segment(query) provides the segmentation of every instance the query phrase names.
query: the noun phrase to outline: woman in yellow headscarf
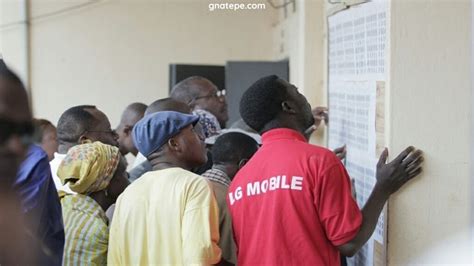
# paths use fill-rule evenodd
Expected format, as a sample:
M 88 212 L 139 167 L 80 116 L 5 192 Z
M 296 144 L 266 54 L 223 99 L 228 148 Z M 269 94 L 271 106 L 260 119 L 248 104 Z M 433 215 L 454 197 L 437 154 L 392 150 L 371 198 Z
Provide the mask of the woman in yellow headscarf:
M 59 167 L 58 174 L 63 184 L 68 184 L 72 191 L 78 193 L 73 195 L 67 194 L 61 200 L 66 238 L 63 259 L 63 265 L 103 265 L 107 264 L 108 228 L 108 221 L 105 212 L 116 200 L 129 183 L 127 178 L 126 165 L 117 147 L 104 144 L 100 142 L 93 142 L 79 145 L 72 147 Z

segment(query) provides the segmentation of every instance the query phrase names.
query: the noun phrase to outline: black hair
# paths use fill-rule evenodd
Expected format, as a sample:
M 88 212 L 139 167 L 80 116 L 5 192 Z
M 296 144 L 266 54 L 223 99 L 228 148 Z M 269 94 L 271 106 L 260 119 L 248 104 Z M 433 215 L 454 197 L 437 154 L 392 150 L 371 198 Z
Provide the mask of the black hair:
M 59 144 L 66 143 L 73 143 L 77 142 L 81 134 L 93 126 L 98 122 L 96 119 L 87 109 L 96 109 L 96 107 L 91 105 L 81 105 L 79 106 L 75 106 L 70 108 L 63 113 L 59 119 L 57 126 L 57 138 Z
M 196 81 L 206 81 L 210 82 L 209 80 L 203 77 L 199 76 L 191 76 L 181 81 L 174 86 L 171 91 L 170 96 L 172 98 L 178 101 L 180 101 L 189 104 L 194 98 L 199 97 L 200 93 L 200 87 L 195 84 Z
M 279 77 L 275 75 L 271 75 L 262 78 L 257 81 L 246 90 L 243 95 L 240 102 L 240 114 L 245 123 L 253 129 L 260 133 L 267 124 L 276 118 L 276 117 L 282 110 L 281 103 L 286 100 L 288 96 L 286 86 L 281 82 Z
M 257 150 L 258 148 L 258 143 L 251 137 L 245 134 L 237 132 L 230 132 L 222 135 L 217 138 L 212 148 L 212 156 L 214 164 L 225 163 L 237 163 L 243 159 L 250 159 Z

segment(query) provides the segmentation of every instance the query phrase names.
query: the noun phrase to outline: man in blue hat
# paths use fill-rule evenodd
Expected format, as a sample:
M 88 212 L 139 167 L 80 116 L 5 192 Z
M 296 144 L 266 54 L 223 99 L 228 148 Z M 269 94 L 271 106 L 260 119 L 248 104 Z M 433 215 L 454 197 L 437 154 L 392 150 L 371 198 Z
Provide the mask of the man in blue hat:
M 196 133 L 194 127 L 199 120 L 197 116 L 171 111 L 164 111 L 147 115 L 133 127 L 133 138 L 136 148 L 152 163 L 153 171 L 145 174 L 129 186 L 118 199 L 110 231 L 108 258 L 108 263 L 112 265 L 165 265 L 215 264 L 219 262 L 221 255 L 221 251 L 217 244 L 219 240 L 219 228 L 218 207 L 212 191 L 206 180 L 202 177 L 191 172 L 192 168 L 202 165 L 207 159 L 205 147 L 202 137 Z

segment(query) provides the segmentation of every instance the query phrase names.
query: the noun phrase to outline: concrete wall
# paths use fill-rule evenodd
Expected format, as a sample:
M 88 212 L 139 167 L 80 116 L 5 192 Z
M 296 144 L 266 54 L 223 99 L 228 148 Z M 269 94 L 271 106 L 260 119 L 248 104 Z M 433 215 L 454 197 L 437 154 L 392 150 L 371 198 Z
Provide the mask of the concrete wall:
M 64 110 L 73 105 L 88 103 L 96 105 L 110 117 L 113 125 L 117 124 L 122 109 L 129 103 L 136 101 L 148 103 L 168 95 L 168 67 L 169 63 L 224 64 L 228 60 L 272 60 L 272 26 L 277 12 L 268 6 L 265 10 L 234 11 L 209 11 L 208 4 L 214 1 L 172 1 L 156 0 L 152 1 L 108 0 L 80 8 L 61 14 L 33 20 L 32 24 L 31 63 L 33 109 L 36 116 L 51 119 L 54 124 Z M 33 18 L 89 2 L 82 0 L 64 1 L 36 0 L 31 3 L 31 14 Z M 5 56 L 10 57 L 6 46 L 16 43 L 4 41 Z M 12 29 L 10 34 L 14 34 L 20 29 Z
M 425 151 L 426 160 L 424 174 L 396 195 L 391 198 L 389 212 L 388 265 L 431 264 L 447 265 L 460 264 L 472 265 L 471 254 L 470 213 L 470 154 L 471 80 L 470 72 L 471 62 L 471 1 L 460 0 L 458 1 L 391 1 L 391 57 L 389 85 L 390 89 L 390 146 L 393 155 L 410 143 Z

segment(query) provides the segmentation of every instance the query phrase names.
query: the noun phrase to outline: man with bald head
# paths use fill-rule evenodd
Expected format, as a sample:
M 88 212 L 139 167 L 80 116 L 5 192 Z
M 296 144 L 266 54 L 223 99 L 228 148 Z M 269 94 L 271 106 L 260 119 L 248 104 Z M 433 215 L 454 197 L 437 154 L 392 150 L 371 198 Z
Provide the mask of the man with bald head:
M 146 115 L 162 111 L 174 111 L 183 113 L 188 114 L 192 112 L 191 107 L 188 105 L 180 101 L 178 101 L 170 97 L 169 98 L 165 98 L 157 100 L 152 103 L 146 108 L 145 115 Z
M 119 137 L 118 139 L 119 147 L 121 154 L 125 156 L 129 153 L 131 153 L 135 156 L 137 155 L 138 151 L 134 145 L 132 139 L 131 134 L 133 127 L 139 120 L 143 118 L 145 111 L 147 107 L 145 104 L 136 102 L 138 103 L 133 103 L 127 106 L 123 112 L 121 117 L 120 124 L 117 126 L 116 131 Z
M 206 138 L 220 134 L 221 129 L 225 127 L 228 120 L 228 116 L 227 105 L 225 97 L 225 91 L 219 89 L 209 80 L 203 77 L 197 76 L 192 76 L 180 82 L 173 87 L 170 97 L 174 99 L 188 104 L 192 109 L 194 114 L 200 117 L 200 123 L 203 129 Z

